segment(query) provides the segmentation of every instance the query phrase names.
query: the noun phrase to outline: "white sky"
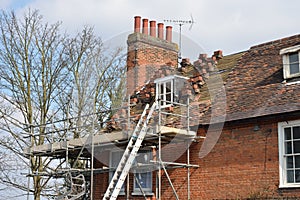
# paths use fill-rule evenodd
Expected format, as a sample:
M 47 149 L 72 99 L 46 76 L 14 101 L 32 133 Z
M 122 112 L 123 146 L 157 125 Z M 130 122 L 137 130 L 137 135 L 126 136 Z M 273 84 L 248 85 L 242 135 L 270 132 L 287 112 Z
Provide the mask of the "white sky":
M 245 50 L 254 45 L 292 35 L 299 34 L 300 4 L 300 0 L 213 0 L 171 0 L 166 1 L 158 0 L 153 0 L 149 1 L 141 0 L 0 0 L 0 8 L 7 10 L 13 9 L 19 13 L 29 8 L 34 9 L 39 9 L 45 20 L 51 22 L 62 21 L 63 25 L 67 32 L 71 33 L 82 29 L 83 25 L 87 24 L 94 26 L 96 34 L 104 40 L 120 35 L 127 35 L 133 31 L 133 16 L 139 15 L 150 20 L 155 20 L 162 23 L 164 19 L 170 19 L 189 20 L 192 13 L 195 23 L 190 31 L 188 25 L 183 26 L 182 36 L 189 38 L 190 41 L 183 40 L 183 54 L 192 49 L 192 57 L 204 52 L 211 55 L 214 50 L 222 49 L 225 55 Z M 173 25 L 175 31 L 179 32 L 179 25 Z M 195 43 L 197 47 L 189 45 L 189 42 Z M 173 41 L 178 42 L 176 35 Z

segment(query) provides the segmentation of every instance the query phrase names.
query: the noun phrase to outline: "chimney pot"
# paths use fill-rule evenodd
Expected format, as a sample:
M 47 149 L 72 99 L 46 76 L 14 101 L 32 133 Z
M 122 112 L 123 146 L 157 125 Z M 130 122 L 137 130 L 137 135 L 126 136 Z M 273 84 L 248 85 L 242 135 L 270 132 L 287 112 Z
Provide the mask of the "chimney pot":
M 172 42 L 172 26 L 166 26 L 166 39 L 167 41 Z
M 148 19 L 143 19 L 143 23 L 142 32 L 143 34 L 148 35 Z
M 158 38 L 163 39 L 163 30 L 164 24 L 162 23 L 158 23 Z
M 156 37 L 156 21 L 150 21 L 150 36 Z
M 140 33 L 141 19 L 141 17 L 139 16 L 135 16 L 134 19 L 135 19 L 134 22 L 134 32 L 136 33 Z

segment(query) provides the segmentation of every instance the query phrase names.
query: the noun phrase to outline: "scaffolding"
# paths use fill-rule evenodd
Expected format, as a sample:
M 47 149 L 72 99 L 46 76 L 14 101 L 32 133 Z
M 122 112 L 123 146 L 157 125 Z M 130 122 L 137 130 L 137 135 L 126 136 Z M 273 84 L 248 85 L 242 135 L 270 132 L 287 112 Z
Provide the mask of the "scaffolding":
M 129 173 L 129 169 L 133 170 L 144 166 L 145 163 L 132 163 L 140 147 L 136 148 L 129 167 L 123 176 L 117 176 L 111 180 L 118 184 L 110 184 L 107 189 L 107 192 L 100 197 L 94 195 L 94 179 L 96 174 L 109 173 L 118 174 L 118 169 L 111 168 L 109 164 L 98 167 L 94 167 L 94 159 L 98 152 L 108 150 L 115 146 L 122 149 L 134 149 L 133 146 L 128 147 L 130 141 L 140 139 L 140 144 L 145 148 L 151 148 L 155 147 L 156 158 L 147 163 L 147 168 L 157 171 L 155 194 L 157 200 L 162 199 L 162 173 L 166 177 L 172 189 L 175 199 L 180 199 L 168 173 L 168 169 L 187 168 L 187 197 L 184 199 L 190 199 L 190 168 L 196 168 L 200 166 L 190 163 L 190 151 L 189 146 L 197 137 L 196 132 L 190 130 L 190 96 L 188 95 L 179 97 L 178 93 L 172 91 L 163 91 L 161 83 L 172 80 L 171 88 L 176 88 L 179 79 L 187 80 L 185 77 L 173 76 L 156 81 L 156 100 L 150 104 L 151 110 L 146 105 L 144 108 L 144 114 L 141 115 L 137 124 L 133 123 L 134 117 L 129 115 L 132 105 L 128 101 L 127 105 L 118 109 L 127 110 L 127 117 L 123 118 L 115 118 L 114 122 L 118 121 L 122 125 L 127 124 L 127 128 L 110 132 L 98 130 L 95 124 L 90 125 L 86 125 L 80 129 L 87 136 L 73 139 L 68 139 L 70 129 L 49 129 L 46 135 L 48 139 L 48 143 L 38 146 L 34 146 L 25 150 L 25 154 L 29 156 L 37 156 L 49 158 L 51 160 L 56 160 L 57 167 L 50 171 L 29 174 L 29 176 L 46 176 L 63 180 L 62 188 L 58 188 L 59 193 L 56 198 L 64 200 L 87 199 L 117 199 L 118 195 L 125 180 Z M 185 143 L 186 162 L 184 163 L 163 160 L 162 151 L 163 146 L 174 143 Z M 172 127 L 164 122 L 170 118 L 174 121 L 181 121 L 181 127 Z M 143 129 L 137 131 L 130 128 L 133 124 L 137 127 L 141 124 L 146 117 L 148 122 L 142 125 Z M 143 190 L 137 178 L 135 177 L 142 196 L 146 199 L 146 194 Z M 127 189 L 126 196 L 129 200 L 129 178 L 127 178 Z M 63 137 L 59 138 L 55 137 L 56 132 L 64 132 Z M 159 91 L 165 94 L 166 98 L 159 98 Z M 104 127 L 109 127 L 110 121 L 106 121 Z M 141 132 L 145 133 L 144 137 L 140 136 Z M 115 189 L 114 197 L 112 194 Z M 125 171 L 122 168 L 120 172 Z M 48 125 L 53 127 L 53 124 Z M 105 185 L 109 183 L 102 183 Z

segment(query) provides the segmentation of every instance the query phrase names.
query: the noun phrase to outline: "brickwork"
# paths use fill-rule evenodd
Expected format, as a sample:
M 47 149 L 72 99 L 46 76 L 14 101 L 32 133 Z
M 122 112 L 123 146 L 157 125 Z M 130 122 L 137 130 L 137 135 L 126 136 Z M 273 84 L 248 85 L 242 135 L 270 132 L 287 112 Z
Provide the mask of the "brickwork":
M 198 142 L 193 142 L 190 147 L 190 163 L 199 165 L 199 168 L 190 168 L 190 193 L 191 199 L 270 199 L 295 199 L 300 198 L 300 189 L 279 189 L 278 137 L 277 124 L 279 121 L 300 119 L 298 114 L 293 117 L 286 116 L 257 119 L 226 123 L 218 142 L 211 152 L 207 156 L 202 159 L 198 157 L 202 142 L 201 138 Z M 180 199 L 187 199 L 187 168 L 178 168 L 167 171 L 169 175 Z M 97 175 L 95 179 L 96 199 L 103 194 L 108 184 L 108 173 Z M 177 143 L 163 148 L 162 155 L 164 161 L 174 161 L 174 152 L 179 151 L 180 148 L 184 148 L 184 144 Z M 174 194 L 166 176 L 162 172 L 162 200 L 175 199 Z M 181 163 L 186 163 L 186 153 L 184 153 L 175 161 Z M 198 135 L 202 135 L 207 131 L 207 127 L 201 127 L 198 131 Z M 155 192 L 156 182 L 156 172 L 153 172 L 153 192 Z M 132 174 L 130 174 L 130 191 L 132 192 L 133 185 Z M 141 196 L 132 196 L 130 192 L 130 199 L 145 199 Z M 258 124 L 260 128 L 257 132 L 253 130 L 254 126 Z M 126 196 L 121 195 L 118 199 L 126 199 Z M 147 199 L 155 199 L 155 195 Z
M 170 42 L 166 40 L 154 37 L 140 33 L 134 33 L 129 35 L 127 43 L 128 43 L 127 69 L 127 88 L 128 94 L 132 94 L 135 89 L 143 85 L 153 76 L 155 71 L 161 67 L 167 65 L 172 67 L 177 68 L 178 56 L 178 48 L 177 44 Z
M 190 160 L 191 164 L 198 164 L 200 168 L 191 168 L 190 185 L 191 183 L 191 199 L 283 199 L 300 199 L 300 189 L 279 189 L 279 171 L 278 148 L 278 137 L 277 124 L 279 119 L 265 117 L 259 124 L 260 129 L 254 132 L 253 128 L 257 123 L 257 119 L 252 121 L 227 123 L 224 128 L 218 142 L 211 152 L 204 159 L 199 159 L 198 154 L 203 142 L 193 143 L 190 149 L 191 155 Z M 187 198 L 187 169 L 174 169 L 169 172 L 170 177 L 181 200 Z M 164 180 L 163 199 L 172 199 L 173 193 L 165 178 Z M 186 162 L 186 155 L 183 155 L 177 162 Z M 203 128 L 199 128 L 199 135 L 207 131 Z M 298 118 L 286 118 L 286 120 L 293 120 Z
M 202 160 L 197 159 L 197 154 L 193 154 L 191 160 L 200 164 L 200 168 L 192 172 L 193 174 L 191 182 L 195 185 L 200 185 L 200 190 L 191 192 L 191 195 L 201 197 L 201 199 L 230 199 L 249 198 L 258 195 L 271 195 L 270 193 L 276 189 L 276 184 L 278 184 L 278 165 L 277 132 L 277 125 L 273 124 L 267 124 L 261 127 L 261 131 L 257 132 L 253 132 L 253 126 L 248 125 L 239 127 L 229 128 L 224 128 L 221 137 L 211 153 Z M 199 153 L 199 145 L 194 145 L 191 150 Z M 271 129 L 271 134 L 269 131 Z

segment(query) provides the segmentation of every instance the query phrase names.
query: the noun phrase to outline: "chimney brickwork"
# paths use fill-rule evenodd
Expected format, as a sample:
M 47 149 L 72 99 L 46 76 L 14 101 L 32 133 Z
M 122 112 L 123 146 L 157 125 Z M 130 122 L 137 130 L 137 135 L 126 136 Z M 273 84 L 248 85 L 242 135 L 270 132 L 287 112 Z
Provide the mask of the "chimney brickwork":
M 148 19 L 143 19 L 142 33 L 140 32 L 140 28 L 141 17 L 137 16 L 135 18 L 134 33 L 129 35 L 127 42 L 128 47 L 127 58 L 127 94 L 131 94 L 136 88 L 141 86 L 145 84 L 150 78 L 156 70 L 163 66 L 169 65 L 177 68 L 178 62 L 178 45 L 172 42 L 172 27 L 167 26 L 166 33 L 165 32 L 166 38 L 164 38 L 164 28 L 162 23 L 158 23 L 156 33 L 156 21 L 152 21 L 148 22 Z M 149 27 L 150 25 L 150 34 L 148 34 Z

